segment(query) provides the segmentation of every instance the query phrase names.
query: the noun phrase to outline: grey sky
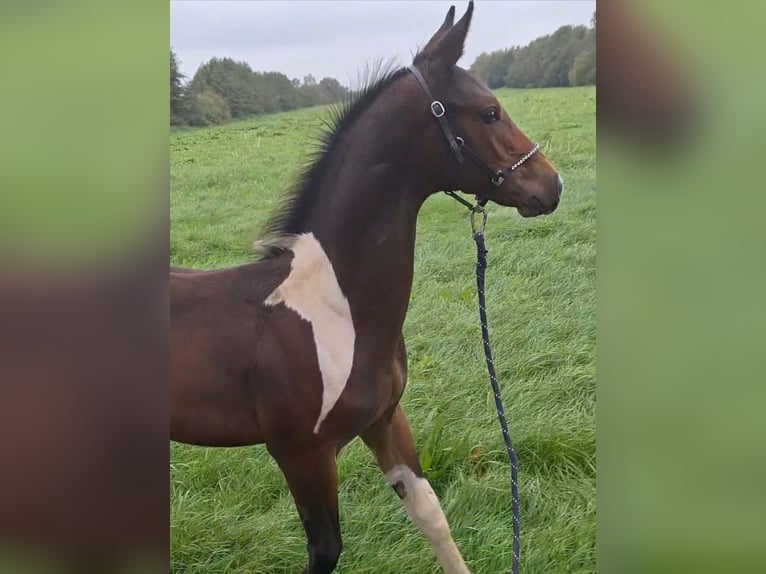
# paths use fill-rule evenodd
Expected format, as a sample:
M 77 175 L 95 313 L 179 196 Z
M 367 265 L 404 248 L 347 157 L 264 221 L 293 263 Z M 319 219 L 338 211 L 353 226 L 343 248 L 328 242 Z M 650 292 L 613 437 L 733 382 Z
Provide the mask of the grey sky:
M 456 5 L 456 17 L 460 17 L 468 5 L 468 1 L 348 1 L 204 1 L 172 0 L 171 5 L 171 45 L 181 61 L 181 72 L 191 79 L 200 64 L 215 56 L 247 62 L 254 71 L 280 71 L 290 78 L 302 78 L 311 72 L 318 80 L 326 76 L 334 77 L 346 86 L 356 83 L 358 72 L 377 59 L 394 57 L 399 64 L 409 64 L 413 53 L 424 44 L 441 23 L 450 5 Z M 564 24 L 588 24 L 597 5 L 594 0 L 500 1 L 477 0 L 464 56 L 460 64 L 467 68 L 480 53 L 526 44 L 539 36 L 551 33 Z

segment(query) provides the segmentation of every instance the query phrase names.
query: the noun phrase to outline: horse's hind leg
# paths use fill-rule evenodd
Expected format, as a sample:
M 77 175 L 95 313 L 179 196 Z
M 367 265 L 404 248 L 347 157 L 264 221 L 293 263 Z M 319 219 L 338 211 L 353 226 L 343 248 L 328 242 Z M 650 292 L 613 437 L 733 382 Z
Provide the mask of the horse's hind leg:
M 306 533 L 308 544 L 309 564 L 303 574 L 329 574 L 334 570 L 342 549 L 338 510 L 336 452 L 334 448 L 327 448 L 296 455 L 292 453 L 274 455 L 286 479 Z
M 448 524 L 438 500 L 429 483 L 424 477 L 417 457 L 409 427 L 400 405 L 397 405 L 391 417 L 380 421 L 362 435 L 364 442 L 372 449 L 387 480 L 394 489 L 401 500 L 410 518 L 426 537 L 445 573 L 450 574 L 469 574 L 468 569 L 452 538 Z

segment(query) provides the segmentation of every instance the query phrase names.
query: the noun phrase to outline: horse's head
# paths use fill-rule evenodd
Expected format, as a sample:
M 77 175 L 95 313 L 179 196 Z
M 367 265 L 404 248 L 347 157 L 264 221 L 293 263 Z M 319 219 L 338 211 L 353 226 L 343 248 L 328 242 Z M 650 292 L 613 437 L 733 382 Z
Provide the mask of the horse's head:
M 436 118 L 443 110 L 432 104 L 430 120 L 424 134 L 437 152 L 433 155 L 437 163 L 437 187 L 446 190 L 459 190 L 502 205 L 516 207 L 521 215 L 527 217 L 551 213 L 558 206 L 563 187 L 560 176 L 536 146 L 511 119 L 486 84 L 475 75 L 455 65 L 462 54 L 473 11 L 473 2 L 469 2 L 468 10 L 458 22 L 454 23 L 454 5 L 448 12 L 443 24 L 414 59 L 413 66 L 422 75 L 415 101 L 426 101 L 429 89 L 437 103 L 443 104 L 444 116 L 440 119 Z

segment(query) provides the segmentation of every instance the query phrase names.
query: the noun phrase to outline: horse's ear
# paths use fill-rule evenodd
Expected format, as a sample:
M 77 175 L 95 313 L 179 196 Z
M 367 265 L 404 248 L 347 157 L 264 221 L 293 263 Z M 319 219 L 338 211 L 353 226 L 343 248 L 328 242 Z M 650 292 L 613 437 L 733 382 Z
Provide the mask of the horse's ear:
M 445 35 L 454 24 L 455 7 L 454 5 L 449 8 L 443 23 L 434 34 L 422 50 L 419 51 L 418 57 L 414 63 L 418 63 L 418 60 L 421 60 L 427 57 L 433 50 L 439 42 L 443 39 Z
M 445 32 L 454 25 L 455 6 L 453 4 L 449 9 L 446 16 L 444 21 L 439 31 L 443 31 Z
M 432 51 L 449 30 L 455 22 L 455 7 L 451 5 L 448 11 L 447 9 L 447 16 L 445 16 L 444 21 L 437 31 L 431 38 L 421 52 L 428 53 Z
M 473 0 L 471 0 L 465 13 L 458 22 L 447 31 L 430 54 L 430 60 L 432 60 L 434 66 L 444 71 L 448 70 L 455 66 L 460 57 L 463 55 L 465 38 L 466 38 L 472 17 L 473 9 Z

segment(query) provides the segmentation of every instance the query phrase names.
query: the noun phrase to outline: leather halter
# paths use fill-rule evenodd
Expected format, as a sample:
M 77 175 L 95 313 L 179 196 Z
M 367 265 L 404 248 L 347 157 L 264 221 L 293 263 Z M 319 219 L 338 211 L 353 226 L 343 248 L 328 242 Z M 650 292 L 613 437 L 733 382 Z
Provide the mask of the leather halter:
M 407 68 L 414 75 L 430 102 L 430 111 L 439 124 L 446 138 L 453 156 L 460 165 L 464 164 L 464 156 L 469 158 L 473 163 L 487 174 L 493 187 L 487 192 L 481 195 L 477 195 L 478 204 L 482 206 L 486 204 L 493 192 L 497 190 L 509 176 L 536 153 L 539 149 L 539 144 L 535 143 L 531 149 L 516 162 L 504 170 L 495 170 L 464 142 L 462 137 L 455 136 L 445 116 L 446 110 L 444 106 L 439 100 L 435 99 L 420 71 L 413 64 Z

